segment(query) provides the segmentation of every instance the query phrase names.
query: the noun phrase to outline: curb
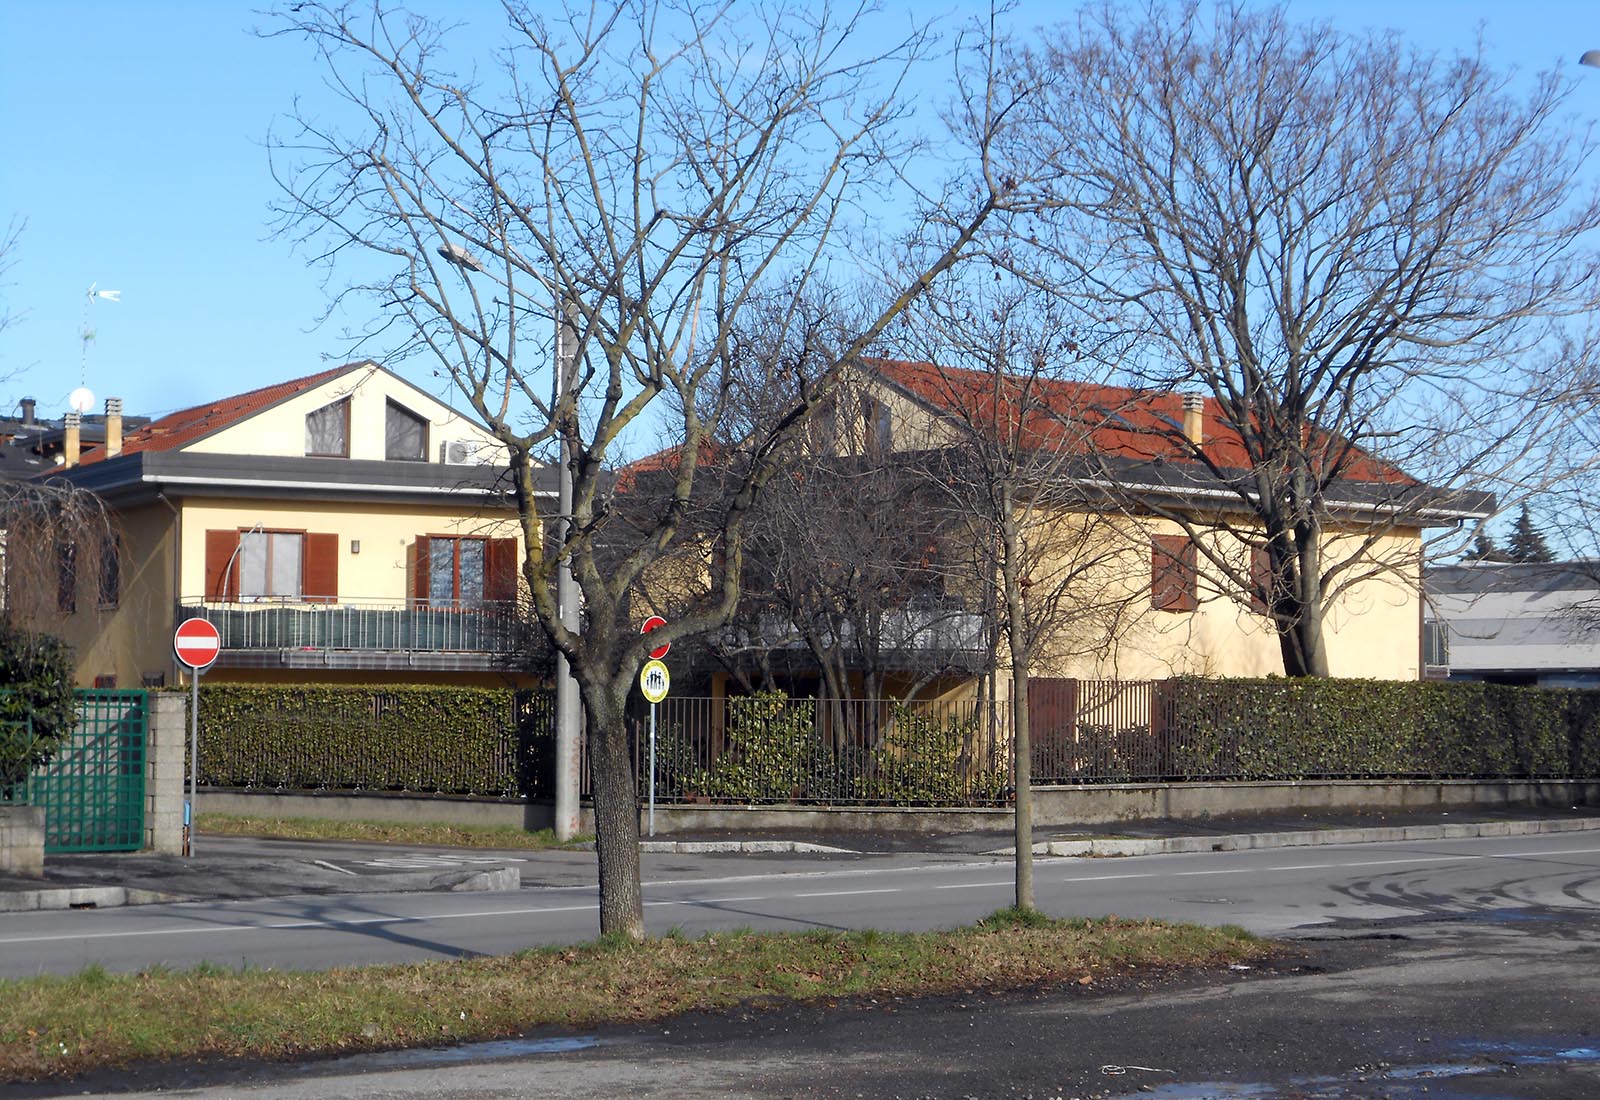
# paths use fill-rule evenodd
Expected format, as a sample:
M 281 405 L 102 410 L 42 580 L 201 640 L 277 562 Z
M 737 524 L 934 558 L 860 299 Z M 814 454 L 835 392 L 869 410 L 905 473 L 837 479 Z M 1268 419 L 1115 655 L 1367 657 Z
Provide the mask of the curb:
M 129 905 L 160 903 L 185 900 L 182 896 L 119 886 L 94 886 L 90 887 L 43 887 L 38 889 L 0 891 L 0 912 L 111 908 Z
M 64 886 L 17 890 L 0 890 L 0 913 L 34 911 L 112 908 L 137 905 L 201 900 L 194 896 L 119 886 Z M 507 892 L 521 889 L 520 872 L 516 867 L 505 866 L 494 868 L 398 875 L 363 876 L 335 893 L 342 895 L 399 892 Z M 310 891 L 326 897 L 327 891 Z M 287 894 L 306 893 L 290 889 Z M 241 900 L 233 897 L 218 900 Z
M 1379 827 L 1299 830 L 1262 833 L 1152 839 L 1138 838 L 1101 838 L 1085 840 L 1045 842 L 1033 845 L 1035 855 L 1067 857 L 1144 855 L 1234 851 L 1254 849 L 1364 843 L 1383 843 L 1525 835 L 1600 830 L 1600 818 Z M 1011 856 L 1015 847 L 996 850 L 985 854 Z
M 761 841 L 655 841 L 644 840 L 640 842 L 640 851 L 646 853 L 691 854 L 740 853 L 762 853 L 861 854 L 855 850 L 805 842 L 772 840 Z

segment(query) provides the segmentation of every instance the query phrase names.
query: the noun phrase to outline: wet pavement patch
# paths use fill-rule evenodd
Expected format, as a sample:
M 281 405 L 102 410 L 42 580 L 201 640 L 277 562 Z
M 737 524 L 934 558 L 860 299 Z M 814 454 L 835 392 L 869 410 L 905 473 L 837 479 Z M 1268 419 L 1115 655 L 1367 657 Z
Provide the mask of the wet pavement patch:
M 1216 1081 L 1145 1084 L 1121 1095 L 1164 1100 L 1350 1100 L 1368 1097 L 1398 1100 L 1442 1100 L 1454 1094 L 1440 1091 L 1440 1084 L 1456 1078 L 1477 1077 L 1514 1071 L 1518 1066 L 1555 1066 L 1600 1064 L 1600 1048 L 1576 1042 L 1530 1043 L 1482 1040 L 1452 1044 L 1459 1058 L 1445 1058 L 1425 1063 L 1358 1066 L 1342 1076 L 1293 1077 L 1286 1083 Z
M 337 1071 L 407 1069 L 525 1057 L 543 1054 L 563 1053 L 593 1048 L 601 1044 L 597 1034 L 537 1039 L 527 1038 L 467 1043 L 452 1046 L 399 1050 L 353 1055 L 324 1064 L 323 1069 L 333 1069 Z

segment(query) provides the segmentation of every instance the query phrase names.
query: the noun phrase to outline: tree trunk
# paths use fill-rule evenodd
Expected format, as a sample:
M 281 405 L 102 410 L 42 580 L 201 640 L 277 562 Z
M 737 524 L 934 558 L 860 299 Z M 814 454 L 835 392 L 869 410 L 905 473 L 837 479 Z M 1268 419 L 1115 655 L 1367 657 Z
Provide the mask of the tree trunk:
M 1008 491 L 1003 497 L 1003 543 L 1002 578 L 1007 609 L 1009 649 L 1012 670 L 1011 701 L 1013 739 L 1015 866 L 1015 907 L 1020 910 L 1034 910 L 1032 834 L 1031 753 L 1028 705 L 1029 678 L 1027 625 L 1019 580 L 1022 556 L 1018 526 L 1012 511 L 1012 502 Z
M 600 894 L 600 930 L 602 935 L 620 935 L 637 941 L 645 937 L 640 870 L 637 785 L 627 737 L 624 710 L 631 679 L 620 685 L 583 686 L 587 716 Z

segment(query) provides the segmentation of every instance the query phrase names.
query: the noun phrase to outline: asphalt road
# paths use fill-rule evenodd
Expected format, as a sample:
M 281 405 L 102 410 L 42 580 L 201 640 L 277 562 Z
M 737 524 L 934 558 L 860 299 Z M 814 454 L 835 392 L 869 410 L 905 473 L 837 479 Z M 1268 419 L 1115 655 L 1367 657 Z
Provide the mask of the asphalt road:
M 1107 859 L 1050 859 L 1036 863 L 1039 907 L 1058 915 L 1124 914 L 1235 924 L 1266 934 L 1365 922 L 1471 913 L 1501 919 L 1520 910 L 1591 915 L 1600 910 L 1600 832 L 1537 836 Z M 144 906 L 93 911 L 24 913 L 0 915 L 0 975 L 71 972 L 93 961 L 115 970 L 211 963 L 305 969 L 354 964 L 507 953 L 526 946 L 591 939 L 597 922 L 593 885 L 531 887 L 508 893 L 366 895 Z M 649 930 L 852 928 L 923 929 L 966 923 L 1010 902 L 1010 864 L 880 856 L 849 861 L 740 857 L 727 863 L 737 873 L 705 874 L 712 861 L 656 862 L 645 892 Z M 524 882 L 539 879 L 537 857 L 523 869 Z

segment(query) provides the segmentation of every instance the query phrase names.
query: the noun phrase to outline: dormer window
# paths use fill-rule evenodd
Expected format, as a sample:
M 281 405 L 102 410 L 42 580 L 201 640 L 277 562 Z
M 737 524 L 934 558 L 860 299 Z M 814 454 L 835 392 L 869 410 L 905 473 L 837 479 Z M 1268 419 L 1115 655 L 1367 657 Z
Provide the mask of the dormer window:
M 349 457 L 350 416 L 350 401 L 348 397 L 307 414 L 305 418 L 305 454 L 309 457 Z
M 427 453 L 427 419 L 408 410 L 391 400 L 386 404 L 385 459 L 392 461 L 425 461 Z

